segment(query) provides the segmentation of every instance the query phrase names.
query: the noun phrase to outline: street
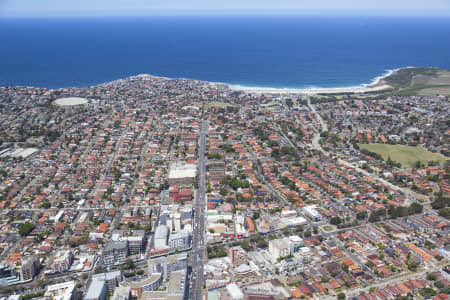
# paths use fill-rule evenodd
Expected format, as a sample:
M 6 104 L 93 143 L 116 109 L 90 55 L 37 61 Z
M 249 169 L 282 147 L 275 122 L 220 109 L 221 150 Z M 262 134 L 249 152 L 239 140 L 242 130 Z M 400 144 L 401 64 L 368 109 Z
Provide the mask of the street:
M 205 193 L 206 177 L 205 146 L 206 148 L 206 136 L 208 129 L 208 121 L 203 120 L 200 136 L 200 145 L 198 161 L 199 174 L 198 179 L 198 190 L 196 195 L 194 209 L 195 207 L 194 216 L 194 227 L 192 247 L 191 257 L 192 259 L 192 287 L 190 291 L 189 299 L 200 300 L 203 298 L 202 290 L 204 282 L 204 268 L 205 246 L 205 215 L 206 197 Z

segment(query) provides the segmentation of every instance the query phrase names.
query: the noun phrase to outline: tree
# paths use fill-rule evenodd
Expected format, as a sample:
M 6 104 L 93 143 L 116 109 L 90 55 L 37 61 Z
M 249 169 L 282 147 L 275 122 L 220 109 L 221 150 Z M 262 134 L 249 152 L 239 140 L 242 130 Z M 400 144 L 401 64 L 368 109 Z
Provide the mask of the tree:
M 262 238 L 258 240 L 257 243 L 257 247 L 263 249 L 261 248 L 266 248 L 267 246 L 267 241 L 266 243 L 265 239 Z
M 380 217 L 383 216 L 385 216 L 386 212 L 384 209 L 380 209 L 378 210 L 372 211 L 369 218 L 369 222 L 376 222 L 380 221 Z
M 436 281 L 435 284 L 435 286 L 441 290 L 446 286 L 440 281 Z
M 228 194 L 228 190 L 227 189 L 222 187 L 219 192 L 222 196 L 226 196 Z
M 417 270 L 417 264 L 415 262 L 412 262 L 408 263 L 408 269 L 413 272 L 416 272 Z
M 126 267 L 129 269 L 133 269 L 135 268 L 135 264 L 134 263 L 131 259 L 127 259 L 126 262 Z
M 246 251 L 249 251 L 250 249 L 250 245 L 248 241 L 244 241 L 241 243 L 241 247 Z
M 360 211 L 362 212 L 358 212 L 356 216 L 358 220 L 364 220 L 367 216 L 367 212 L 365 211 Z
M 420 293 L 423 295 L 427 298 L 431 298 L 432 296 L 436 296 L 437 294 L 437 292 L 433 289 L 429 287 L 427 288 L 426 288 Z
M 330 219 L 330 224 L 334 225 L 338 225 L 342 223 L 340 222 L 342 222 L 340 217 L 338 216 L 334 217 Z
M 415 202 L 411 204 L 409 208 L 409 213 L 412 214 L 419 214 L 423 212 L 423 206 L 420 204 Z
M 429 274 L 428 274 L 426 278 L 428 279 L 426 280 L 435 281 L 437 279 L 436 274 L 432 273 L 431 273 Z
M 441 193 L 436 199 L 436 200 L 431 203 L 432 208 L 435 209 L 441 209 L 446 207 L 449 206 L 450 202 L 450 198 L 448 197 L 443 197 Z
M 221 154 L 219 153 L 213 153 L 215 154 L 209 153 L 208 155 L 208 159 L 216 159 L 218 160 L 222 158 Z
M 439 216 L 449 219 L 450 219 L 450 208 L 448 207 L 444 208 L 443 208 L 439 210 Z
M 51 204 L 48 202 L 44 202 L 39 206 L 42 208 L 47 209 L 51 207 Z
M 34 229 L 34 225 L 32 223 L 26 222 L 21 226 L 19 230 L 19 234 L 22 236 L 26 236 Z
M 345 300 L 346 299 L 346 295 L 344 293 L 340 293 L 337 295 L 337 299 L 340 300 Z
M 347 274 L 349 271 L 349 267 L 347 265 L 343 264 L 342 265 L 343 272 L 344 270 Z

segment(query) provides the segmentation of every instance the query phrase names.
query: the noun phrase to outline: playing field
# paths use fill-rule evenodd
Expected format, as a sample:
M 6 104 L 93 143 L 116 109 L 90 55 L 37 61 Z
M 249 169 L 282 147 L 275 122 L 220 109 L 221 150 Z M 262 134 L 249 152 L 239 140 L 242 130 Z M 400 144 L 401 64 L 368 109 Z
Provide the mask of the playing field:
M 430 161 L 438 161 L 442 163 L 449 159 L 449 158 L 437 153 L 433 153 L 422 147 L 414 147 L 410 146 L 400 145 L 378 144 L 374 143 L 372 144 L 358 144 L 361 149 L 365 149 L 371 152 L 379 154 L 386 160 L 390 157 L 394 162 L 398 162 L 404 167 L 412 167 L 418 160 L 425 164 Z
M 218 101 L 211 101 L 213 102 L 209 102 L 205 103 L 205 107 L 208 108 L 216 107 L 221 108 L 221 107 L 223 108 L 236 106 L 235 104 L 229 103 Z
M 89 102 L 88 99 L 77 97 L 70 97 L 66 98 L 62 98 L 55 100 L 55 104 L 59 105 L 60 106 L 74 106 L 81 105 L 85 104 Z

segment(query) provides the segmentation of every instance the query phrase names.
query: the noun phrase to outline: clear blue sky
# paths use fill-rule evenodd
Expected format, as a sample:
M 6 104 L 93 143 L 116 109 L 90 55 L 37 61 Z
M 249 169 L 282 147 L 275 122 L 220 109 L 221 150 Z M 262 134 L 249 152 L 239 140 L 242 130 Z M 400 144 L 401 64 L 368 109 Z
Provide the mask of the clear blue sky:
M 336 14 L 373 14 L 426 15 L 445 15 L 450 16 L 450 0 L 0 0 L 0 17 L 54 16 L 138 15 L 182 14 L 255 14 L 288 13 L 292 14 L 313 13 Z

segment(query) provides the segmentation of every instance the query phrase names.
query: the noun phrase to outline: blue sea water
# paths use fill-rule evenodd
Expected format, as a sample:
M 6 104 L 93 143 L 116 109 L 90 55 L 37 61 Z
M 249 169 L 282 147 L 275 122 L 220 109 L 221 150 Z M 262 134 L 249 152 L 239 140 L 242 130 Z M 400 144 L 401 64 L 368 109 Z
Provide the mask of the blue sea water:
M 221 82 L 247 86 L 286 88 L 334 87 L 353 86 L 368 83 L 388 70 L 408 66 L 429 66 L 450 68 L 450 18 L 436 17 L 329 17 L 325 16 L 253 17 L 225 17 L 135 17 L 0 19 L 0 85 L 30 85 L 49 88 L 72 86 L 83 87 L 142 73 L 168 77 L 179 77 Z

